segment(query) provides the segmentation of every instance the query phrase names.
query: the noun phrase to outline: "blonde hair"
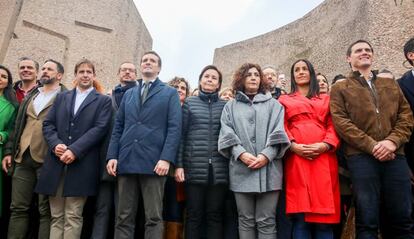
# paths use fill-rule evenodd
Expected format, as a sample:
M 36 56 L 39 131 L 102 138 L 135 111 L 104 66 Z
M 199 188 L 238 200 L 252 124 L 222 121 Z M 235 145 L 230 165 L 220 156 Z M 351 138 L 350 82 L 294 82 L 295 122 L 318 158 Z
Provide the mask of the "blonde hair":
M 234 97 L 235 93 L 233 89 L 229 87 L 226 87 L 224 88 L 220 91 L 219 96 L 220 97 L 226 92 L 230 91 L 233 95 Z

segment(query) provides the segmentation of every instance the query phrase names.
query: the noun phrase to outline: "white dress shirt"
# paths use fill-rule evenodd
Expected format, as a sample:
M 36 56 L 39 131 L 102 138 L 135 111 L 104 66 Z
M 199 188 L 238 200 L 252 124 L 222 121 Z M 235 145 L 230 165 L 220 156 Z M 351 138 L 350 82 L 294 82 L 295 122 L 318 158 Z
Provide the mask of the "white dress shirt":
M 89 94 L 94 88 L 95 87 L 91 87 L 83 92 L 80 91 L 78 87 L 76 89 L 76 95 L 74 109 L 74 114 L 75 116 L 79 108 L 83 102 Z
M 38 88 L 39 94 L 35 97 L 33 101 L 33 105 L 36 115 L 38 116 L 40 113 L 50 101 L 53 97 L 54 97 L 61 91 L 61 87 L 59 85 L 59 87 L 52 91 L 45 93 L 44 91 L 44 87 L 42 87 Z

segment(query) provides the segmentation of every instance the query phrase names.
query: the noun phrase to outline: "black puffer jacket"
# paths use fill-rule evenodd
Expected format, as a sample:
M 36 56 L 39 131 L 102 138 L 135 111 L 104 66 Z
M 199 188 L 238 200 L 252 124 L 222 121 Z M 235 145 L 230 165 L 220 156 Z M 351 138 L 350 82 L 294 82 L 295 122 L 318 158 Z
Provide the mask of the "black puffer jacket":
M 177 168 L 184 168 L 185 177 L 186 183 L 203 184 L 208 184 L 209 170 L 210 163 L 212 167 L 212 174 L 213 184 L 228 184 L 228 160 L 218 153 L 218 138 L 221 126 L 220 123 L 221 114 L 226 101 L 220 100 L 217 93 L 207 94 L 200 91 L 200 95 L 187 98 L 183 106 L 183 119 L 182 126 L 183 132 L 179 152 L 177 163 Z

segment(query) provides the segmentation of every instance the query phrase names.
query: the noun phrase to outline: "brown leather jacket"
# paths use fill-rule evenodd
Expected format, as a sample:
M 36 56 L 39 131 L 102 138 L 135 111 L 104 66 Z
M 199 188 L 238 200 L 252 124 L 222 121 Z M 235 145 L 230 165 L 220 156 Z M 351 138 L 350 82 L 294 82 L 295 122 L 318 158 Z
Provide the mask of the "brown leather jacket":
M 380 141 L 386 139 L 393 141 L 397 146 L 396 154 L 404 154 L 403 145 L 409 140 L 413 127 L 413 116 L 409 105 L 406 100 L 397 83 L 390 74 L 383 73 L 378 75 L 373 71 L 372 88 L 359 72 L 351 72 L 345 80 L 337 83 L 332 86 L 330 108 L 334 125 L 337 132 L 343 140 L 345 144 L 345 152 L 347 156 L 362 153 L 372 154 L 373 147 Z

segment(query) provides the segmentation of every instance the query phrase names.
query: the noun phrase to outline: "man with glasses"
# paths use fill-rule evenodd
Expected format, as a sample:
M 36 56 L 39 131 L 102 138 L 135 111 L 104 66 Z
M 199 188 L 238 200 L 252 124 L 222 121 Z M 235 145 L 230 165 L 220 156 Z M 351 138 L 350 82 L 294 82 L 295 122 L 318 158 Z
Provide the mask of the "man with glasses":
M 282 92 L 280 86 L 279 88 L 278 79 L 278 75 L 275 68 L 272 66 L 268 65 L 263 68 L 263 74 L 267 83 L 270 87 L 270 91 L 273 97 L 273 98 L 278 99 L 280 96 Z

